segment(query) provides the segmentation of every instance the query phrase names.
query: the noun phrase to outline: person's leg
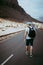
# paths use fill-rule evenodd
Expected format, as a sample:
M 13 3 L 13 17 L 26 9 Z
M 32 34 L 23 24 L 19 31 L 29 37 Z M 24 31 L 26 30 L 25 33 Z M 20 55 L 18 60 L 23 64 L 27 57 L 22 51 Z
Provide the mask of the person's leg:
M 30 52 L 30 46 L 26 46 L 26 51 Z
M 33 50 L 33 46 L 30 46 L 30 56 L 32 56 Z
M 26 47 L 26 51 L 29 51 L 29 48 L 31 47 L 27 46 Z
M 28 46 L 30 45 L 26 46 L 26 51 L 30 52 L 30 46 Z
M 32 58 L 33 50 L 33 39 L 31 39 L 30 42 L 30 55 Z
M 26 46 L 26 52 L 25 52 L 27 56 L 28 54 L 28 46 Z
M 29 43 L 27 39 L 26 41 L 26 55 L 30 54 L 29 53 Z

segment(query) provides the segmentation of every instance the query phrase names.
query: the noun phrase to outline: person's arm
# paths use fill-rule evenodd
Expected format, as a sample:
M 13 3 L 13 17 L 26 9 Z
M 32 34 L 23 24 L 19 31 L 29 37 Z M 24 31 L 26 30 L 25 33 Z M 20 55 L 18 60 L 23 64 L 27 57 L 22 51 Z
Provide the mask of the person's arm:
M 27 32 L 25 30 L 24 37 L 24 42 L 26 40 Z

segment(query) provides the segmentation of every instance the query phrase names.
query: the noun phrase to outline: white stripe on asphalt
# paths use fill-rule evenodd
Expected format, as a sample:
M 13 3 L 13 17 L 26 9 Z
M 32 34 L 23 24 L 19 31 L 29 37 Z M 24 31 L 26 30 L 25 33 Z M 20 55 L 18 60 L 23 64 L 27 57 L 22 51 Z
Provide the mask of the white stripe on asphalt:
M 0 64 L 3 65 L 14 56 L 13 55 L 12 53 L 3 63 Z

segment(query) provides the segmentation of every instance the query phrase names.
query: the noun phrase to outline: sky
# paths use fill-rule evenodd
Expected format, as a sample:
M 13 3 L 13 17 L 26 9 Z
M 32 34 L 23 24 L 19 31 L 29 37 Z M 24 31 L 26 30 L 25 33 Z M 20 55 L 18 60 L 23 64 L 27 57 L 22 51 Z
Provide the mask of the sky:
M 18 0 L 19 5 L 22 6 L 22 9 L 23 7 L 26 12 L 27 13 L 32 16 L 32 17 L 38 19 L 36 18 L 43 17 L 43 0 Z

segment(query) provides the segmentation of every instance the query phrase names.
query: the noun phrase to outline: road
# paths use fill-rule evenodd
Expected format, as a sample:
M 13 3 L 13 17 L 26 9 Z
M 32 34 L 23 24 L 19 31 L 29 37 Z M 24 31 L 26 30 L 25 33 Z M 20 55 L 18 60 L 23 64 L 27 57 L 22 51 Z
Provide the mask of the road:
M 34 41 L 33 48 L 33 57 L 31 59 L 30 56 L 26 56 L 25 53 L 25 48 L 24 35 L 24 31 L 19 32 L 19 33 L 14 35 L 14 36 L 9 39 L 8 37 L 8 39 L 1 42 L 0 43 L 0 64 L 3 65 L 43 65 L 43 30 L 37 30 L 36 35 L 36 37 Z

